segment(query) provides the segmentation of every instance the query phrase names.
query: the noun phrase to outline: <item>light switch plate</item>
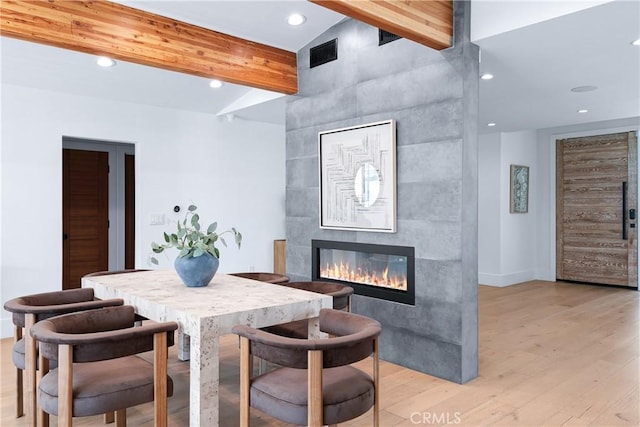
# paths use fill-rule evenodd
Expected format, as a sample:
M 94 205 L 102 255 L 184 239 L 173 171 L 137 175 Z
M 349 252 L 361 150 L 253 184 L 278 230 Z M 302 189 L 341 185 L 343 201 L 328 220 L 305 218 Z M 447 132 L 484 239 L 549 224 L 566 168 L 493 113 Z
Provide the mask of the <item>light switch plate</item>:
M 149 224 L 152 225 L 164 225 L 165 223 L 165 218 L 164 214 L 150 214 L 149 217 Z

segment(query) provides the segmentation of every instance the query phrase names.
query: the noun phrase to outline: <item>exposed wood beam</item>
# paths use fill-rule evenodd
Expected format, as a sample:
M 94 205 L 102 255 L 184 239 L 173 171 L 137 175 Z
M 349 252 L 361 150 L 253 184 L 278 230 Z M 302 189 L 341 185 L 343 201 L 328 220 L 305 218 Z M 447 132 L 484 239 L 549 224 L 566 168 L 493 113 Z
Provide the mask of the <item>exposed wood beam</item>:
M 434 49 L 441 50 L 452 46 L 453 32 L 453 5 L 451 0 L 315 0 L 308 0 L 314 3 L 363 22 L 425 45 Z
M 0 35 L 87 53 L 107 56 L 121 60 L 238 84 L 290 94 L 297 93 L 297 73 L 296 54 L 291 52 L 224 34 L 108 1 L 86 1 L 52 0 L 46 1 L 0 0 Z

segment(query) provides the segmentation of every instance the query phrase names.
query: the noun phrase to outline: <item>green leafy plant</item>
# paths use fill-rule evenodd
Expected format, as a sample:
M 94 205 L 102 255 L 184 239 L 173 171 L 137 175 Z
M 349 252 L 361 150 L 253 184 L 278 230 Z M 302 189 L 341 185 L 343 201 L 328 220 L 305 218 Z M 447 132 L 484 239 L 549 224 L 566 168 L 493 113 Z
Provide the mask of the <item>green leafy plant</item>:
M 190 205 L 183 220 L 177 222 L 177 232 L 170 234 L 164 231 L 164 243 L 160 244 L 153 241 L 151 245 L 153 253 L 161 253 L 166 249 L 174 247 L 180 251 L 177 257 L 198 257 L 207 253 L 219 259 L 220 255 L 219 249 L 215 245 L 219 241 L 227 248 L 227 244 L 222 235 L 229 233 L 233 234 L 238 248 L 241 248 L 242 234 L 233 227 L 220 233 L 217 232 L 217 222 L 214 222 L 207 227 L 206 232 L 201 230 L 200 217 L 196 211 L 198 206 Z M 158 264 L 158 260 L 153 255 L 150 259 L 153 264 Z

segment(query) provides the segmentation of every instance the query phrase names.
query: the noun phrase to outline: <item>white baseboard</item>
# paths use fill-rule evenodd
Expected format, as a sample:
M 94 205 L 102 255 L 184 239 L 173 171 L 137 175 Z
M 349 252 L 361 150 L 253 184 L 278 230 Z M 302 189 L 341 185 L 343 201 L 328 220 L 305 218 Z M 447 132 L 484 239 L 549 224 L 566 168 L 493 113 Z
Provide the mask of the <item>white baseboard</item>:
M 535 275 L 533 271 L 520 271 L 522 272 L 517 272 L 505 274 L 478 273 L 478 280 L 479 284 L 497 287 L 504 287 L 513 285 L 532 280 L 535 280 Z

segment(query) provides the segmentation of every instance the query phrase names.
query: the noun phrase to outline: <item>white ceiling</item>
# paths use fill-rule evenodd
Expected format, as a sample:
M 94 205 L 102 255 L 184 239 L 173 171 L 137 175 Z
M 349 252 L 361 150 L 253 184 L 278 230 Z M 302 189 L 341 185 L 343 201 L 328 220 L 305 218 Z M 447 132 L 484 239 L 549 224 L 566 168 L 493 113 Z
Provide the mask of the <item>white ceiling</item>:
M 510 131 L 545 128 L 614 119 L 640 116 L 640 47 L 630 44 L 640 37 L 640 1 L 615 1 L 475 41 L 481 48 L 481 73 L 487 72 L 495 75 L 494 80 L 480 81 L 480 132 Z M 597 91 L 574 93 L 570 89 L 580 86 L 598 86 Z M 590 110 L 585 114 L 577 113 L 578 108 Z M 495 122 L 495 127 L 487 129 L 485 124 Z
M 640 2 L 620 0 L 596 6 L 557 18 L 474 41 L 482 50 L 481 70 L 495 74 L 494 80 L 480 82 L 480 132 L 536 129 L 619 118 L 640 116 L 640 48 L 629 43 L 640 37 Z M 96 68 L 93 56 L 1 37 L 0 42 L 2 82 L 12 84 L 185 110 L 274 123 L 284 123 L 284 97 L 229 83 L 217 90 L 209 89 L 207 79 L 122 62 L 112 69 Z M 161 1 L 119 1 L 128 5 L 215 30 L 292 51 L 298 50 L 345 17 L 303 0 L 220 1 L 216 0 L 190 1 L 165 0 Z M 308 16 L 304 26 L 292 27 L 286 24 L 286 17 L 294 11 Z M 595 92 L 573 93 L 570 88 L 585 85 L 599 86 Z M 579 108 L 589 109 L 588 114 L 577 114 Z M 485 128 L 487 122 L 496 122 L 495 128 Z M 251 99 L 270 100 L 252 105 Z

